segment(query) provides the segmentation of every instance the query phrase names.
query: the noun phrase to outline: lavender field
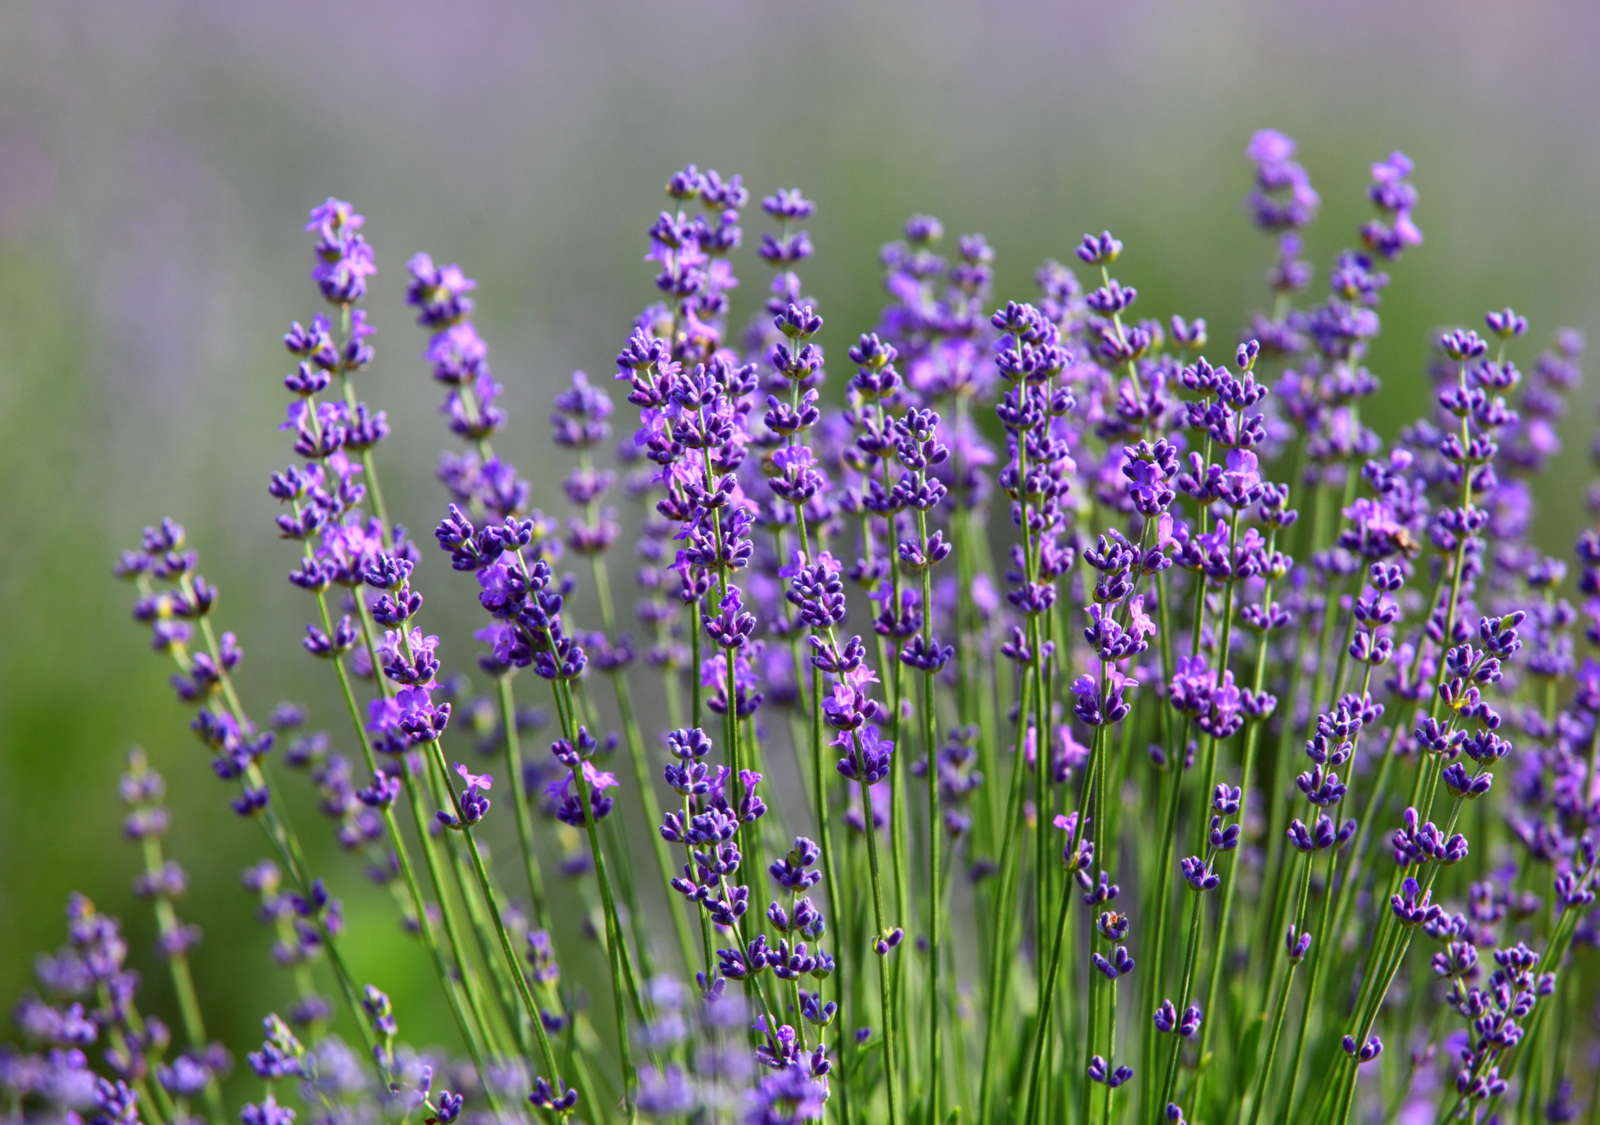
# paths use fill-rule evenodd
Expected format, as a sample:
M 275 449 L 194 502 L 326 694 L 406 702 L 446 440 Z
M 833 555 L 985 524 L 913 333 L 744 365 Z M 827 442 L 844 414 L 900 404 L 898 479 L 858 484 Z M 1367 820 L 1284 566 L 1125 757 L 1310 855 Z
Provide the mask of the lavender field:
M 1460 4 L 1330 12 L 1299 5 L 991 11 L 770 6 L 212 6 L 20 6 L 0 42 L 0 312 L 12 358 L 0 387 L 0 450 L 14 510 L 0 576 L 8 629 L 0 704 L 1 1121 L 67 1121 L 1307 1122 L 1600 1121 L 1595 891 L 1600 822 L 1600 417 L 1586 373 L 1595 283 L 1593 82 L 1576 13 Z

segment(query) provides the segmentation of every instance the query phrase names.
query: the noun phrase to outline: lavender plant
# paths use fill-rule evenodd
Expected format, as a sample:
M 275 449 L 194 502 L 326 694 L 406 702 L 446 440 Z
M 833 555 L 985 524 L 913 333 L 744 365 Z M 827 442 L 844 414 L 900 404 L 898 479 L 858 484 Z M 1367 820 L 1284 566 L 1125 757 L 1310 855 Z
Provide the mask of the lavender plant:
M 1111 233 L 1084 236 L 1075 268 L 1046 262 L 1031 301 L 996 299 L 990 246 L 917 216 L 881 255 L 888 304 L 847 349 L 850 376 L 827 380 L 819 306 L 802 281 L 814 204 L 794 189 L 761 200 L 765 296 L 736 301 L 748 193 L 739 178 L 683 168 L 647 236 L 656 297 L 617 337 L 615 391 L 576 373 L 555 399 L 550 446 L 569 463 L 560 489 L 534 485 L 505 457 L 500 387 L 473 319 L 475 284 L 459 267 L 413 256 L 406 293 L 451 437 L 435 497 L 384 497 L 387 415 L 362 399 L 375 333 L 364 303 L 375 260 L 360 213 L 332 198 L 312 211 L 313 275 L 324 309 L 288 330 L 287 464 L 267 477 L 290 584 L 309 596 L 304 652 L 328 667 L 326 733 L 302 706 L 263 707 L 272 677 L 219 622 L 222 603 L 176 521 L 161 520 L 116 565 L 215 773 L 266 852 L 243 876 L 284 976 L 259 1044 L 217 1044 L 189 963 L 206 950 L 179 912 L 186 876 L 164 849 L 163 770 L 184 769 L 177 749 L 133 753 L 121 785 L 138 894 L 152 904 L 178 1024 L 141 1008 L 136 964 L 116 922 L 74 896 L 63 946 L 16 1009 L 17 1045 L 0 1051 L 0 1112 L 15 1122 L 682 1120 L 695 1122 L 1564 1121 L 1599 1112 L 1592 950 L 1600 799 L 1600 533 L 1547 556 L 1531 533 L 1582 349 L 1572 332 L 1529 357 L 1526 319 L 1507 308 L 1439 334 L 1425 364 L 1433 403 L 1418 419 L 1373 429 L 1382 382 L 1365 363 L 1391 270 L 1421 242 L 1410 162 L 1397 152 L 1371 166 L 1374 216 L 1321 276 L 1299 254 L 1320 202 L 1287 136 L 1252 137 L 1250 217 L 1271 240 L 1266 307 L 1210 354 L 1205 321 L 1146 316 Z M 366 953 L 347 940 L 339 888 L 374 881 L 451 1017 L 415 1043 Z M 427 585 L 468 582 L 485 616 L 467 623 L 424 610 Z M 435 522 L 428 551 L 395 516 Z M 476 664 L 444 654 L 470 632 Z

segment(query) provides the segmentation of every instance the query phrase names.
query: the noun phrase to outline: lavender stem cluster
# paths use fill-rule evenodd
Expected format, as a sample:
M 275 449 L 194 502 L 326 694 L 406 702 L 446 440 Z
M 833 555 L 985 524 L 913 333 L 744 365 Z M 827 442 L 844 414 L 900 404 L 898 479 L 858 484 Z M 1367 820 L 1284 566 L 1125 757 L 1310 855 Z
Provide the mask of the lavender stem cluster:
M 996 299 L 993 247 L 918 214 L 881 253 L 881 309 L 823 308 L 804 282 L 816 203 L 791 187 L 752 201 L 741 177 L 684 167 L 644 236 L 648 304 L 598 347 L 615 380 L 558 379 L 547 444 L 520 450 L 479 324 L 485 294 L 461 267 L 414 254 L 404 273 L 422 361 L 379 364 L 368 290 L 379 263 L 362 214 L 332 198 L 309 214 L 317 311 L 288 329 L 283 464 L 262 473 L 307 656 L 326 672 L 318 699 L 269 705 L 274 669 L 221 624 L 228 605 L 175 520 L 154 523 L 115 566 L 241 831 L 243 908 L 260 919 L 262 948 L 211 949 L 189 915 L 163 778 L 187 769 L 184 745 L 148 731 L 120 781 L 136 896 L 152 912 L 154 949 L 132 947 L 118 922 L 73 895 L 62 949 L 41 959 L 0 1057 L 0 1122 L 639 1122 L 1241 1121 L 1569 1121 L 1600 1112 L 1594 985 L 1600 920 L 1600 534 L 1548 551 L 1540 513 L 1581 374 L 1582 340 L 1569 331 L 1529 357 L 1529 320 L 1508 307 L 1437 333 L 1416 374 L 1383 382 L 1367 363 L 1387 294 L 1424 253 L 1412 161 L 1395 152 L 1370 166 L 1370 215 L 1321 274 L 1302 254 L 1323 202 L 1289 137 L 1264 130 L 1248 142 L 1247 220 L 1270 238 L 1261 303 L 1226 346 L 1188 309 L 1147 310 L 1157 254 L 1101 231 L 1037 270 L 1037 291 Z M 415 447 L 362 392 L 409 379 L 438 387 L 445 431 L 436 495 L 384 495 L 382 470 Z M 201 988 L 207 958 L 278 966 L 249 996 L 276 996 L 257 1041 L 217 1042 L 237 999 Z M 385 958 L 356 937 L 393 926 L 404 952 Z M 454 582 L 478 603 L 464 619 L 431 593 Z M 739 272 L 752 250 L 764 281 L 747 294 Z M 400 516 L 434 529 L 425 551 Z

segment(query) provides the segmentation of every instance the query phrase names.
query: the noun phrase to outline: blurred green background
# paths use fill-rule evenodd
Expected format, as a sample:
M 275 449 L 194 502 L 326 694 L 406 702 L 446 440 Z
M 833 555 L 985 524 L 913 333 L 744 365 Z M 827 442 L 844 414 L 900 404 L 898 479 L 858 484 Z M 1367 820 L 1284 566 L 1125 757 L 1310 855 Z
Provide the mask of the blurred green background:
M 281 330 L 316 310 L 302 217 L 329 192 L 357 202 L 380 261 L 371 301 L 380 360 L 364 389 L 395 426 L 380 455 L 392 508 L 424 530 L 442 507 L 430 472 L 446 439 L 402 294 L 405 257 L 422 248 L 480 278 L 480 327 L 492 345 L 512 418 L 502 445 L 536 481 L 555 479 L 544 438 L 551 388 L 577 366 L 605 377 L 632 314 L 651 297 L 643 241 L 667 173 L 689 160 L 743 175 L 757 194 L 796 183 L 819 203 L 807 289 L 820 298 L 832 350 L 874 322 L 879 300 L 876 248 L 915 210 L 988 235 L 999 252 L 997 295 L 1025 295 L 1040 260 L 1068 256 L 1081 232 L 1109 227 L 1128 243 L 1120 276 L 1142 290 L 1144 312 L 1208 317 L 1214 340 L 1229 341 L 1260 298 L 1268 247 L 1245 221 L 1246 137 L 1269 124 L 1295 135 L 1325 206 L 1308 242 L 1320 267 L 1363 219 L 1367 163 L 1399 147 L 1416 159 L 1426 245 L 1396 268 L 1371 366 L 1386 379 L 1386 426 L 1424 408 L 1421 363 L 1429 331 L 1510 302 L 1533 319 L 1540 343 L 1560 323 L 1593 330 L 1600 238 L 1592 199 L 1600 153 L 1600 75 L 1589 58 L 1600 17 L 1565 3 L 1127 2 L 1115 5 L 850 3 L 493 4 L 37 2 L 8 3 L 0 17 L 0 475 L 6 497 L 0 595 L 0 998 L 24 988 L 33 952 L 59 941 L 63 895 L 77 887 L 124 916 L 146 962 L 151 925 L 127 893 L 137 856 L 119 838 L 115 782 L 126 747 L 142 743 L 169 777 L 176 819 L 171 841 L 195 883 L 183 913 L 206 929 L 196 966 L 218 1030 L 237 1044 L 287 993 L 237 880 L 259 839 L 233 818 L 127 608 L 129 591 L 108 576 L 114 553 L 164 512 L 184 520 L 222 597 L 219 620 L 245 640 L 244 691 L 260 714 L 277 698 L 300 698 L 340 738 L 330 678 L 298 649 L 309 603 L 283 580 L 291 554 L 273 535 L 264 475 L 284 460 Z M 378 922 L 355 922 L 359 973 L 390 988 L 416 1039 L 444 1031 L 422 961 Z M 1580 522 L 1593 393 L 1584 389 L 1547 491 L 1542 531 L 1554 550 Z M 422 578 L 436 606 L 462 606 L 460 583 L 430 554 Z M 358 920 L 369 895 L 351 865 L 324 861 Z M 473 617 L 431 615 L 460 664 Z M 301 832 L 324 840 L 299 791 Z

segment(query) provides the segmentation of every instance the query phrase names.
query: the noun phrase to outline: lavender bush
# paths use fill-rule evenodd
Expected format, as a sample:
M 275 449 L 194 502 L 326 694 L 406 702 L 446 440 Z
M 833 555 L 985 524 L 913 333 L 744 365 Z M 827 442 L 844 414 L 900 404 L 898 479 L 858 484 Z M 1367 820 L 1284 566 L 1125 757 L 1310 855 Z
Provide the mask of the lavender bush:
M 760 200 L 764 298 L 741 311 L 735 272 L 749 195 L 739 178 L 684 168 L 648 234 L 657 298 L 620 337 L 613 390 L 576 373 L 555 400 L 550 439 L 571 461 L 560 491 L 525 480 L 494 441 L 504 419 L 466 273 L 415 255 L 407 295 L 450 435 L 437 498 L 384 497 L 380 473 L 387 416 L 360 398 L 375 353 L 364 298 L 376 261 L 359 213 L 333 199 L 310 212 L 320 313 L 288 331 L 286 466 L 268 478 L 288 581 L 305 595 L 305 650 L 329 668 L 328 734 L 299 706 L 263 707 L 271 677 L 218 622 L 219 596 L 176 522 L 162 520 L 116 566 L 235 809 L 267 851 L 243 876 L 285 976 L 259 1044 L 215 1044 L 189 966 L 200 936 L 178 913 L 185 874 L 161 847 L 168 820 L 155 762 L 134 752 L 121 787 L 177 1008 L 175 1027 L 144 1008 L 118 923 L 74 897 L 63 950 L 39 961 L 38 989 L 15 1009 L 21 1047 L 0 1052 L 0 1107 L 11 1121 L 288 1121 L 1127 1122 L 1565 1121 L 1596 1112 L 1594 1001 L 1576 958 L 1594 944 L 1600 661 L 1578 647 L 1600 645 L 1600 533 L 1584 533 L 1570 567 L 1532 542 L 1530 520 L 1580 357 L 1575 335 L 1530 355 L 1525 318 L 1508 309 L 1439 335 L 1427 363 L 1434 407 L 1375 432 L 1380 379 L 1363 364 L 1392 267 L 1420 243 L 1410 162 L 1398 152 L 1371 166 L 1374 217 L 1322 275 L 1299 255 L 1320 200 L 1284 135 L 1252 138 L 1250 216 L 1272 242 L 1269 293 L 1218 364 L 1203 321 L 1144 318 L 1111 233 L 1084 237 L 1074 267 L 1047 261 L 1028 304 L 991 295 L 991 247 L 916 216 L 880 257 L 889 303 L 826 380 L 818 308 L 802 283 L 813 204 L 793 189 Z M 338 889 L 364 877 L 384 886 L 453 1018 L 418 1042 L 346 937 Z M 426 612 L 421 579 L 444 583 L 443 557 L 484 611 L 470 627 Z M 479 644 L 472 680 L 446 665 L 437 633 L 472 629 Z M 327 830 L 351 862 L 315 871 L 306 836 Z M 437 514 L 430 545 L 393 519 L 401 512 Z M 580 588 L 595 617 L 579 620 L 566 603 Z

